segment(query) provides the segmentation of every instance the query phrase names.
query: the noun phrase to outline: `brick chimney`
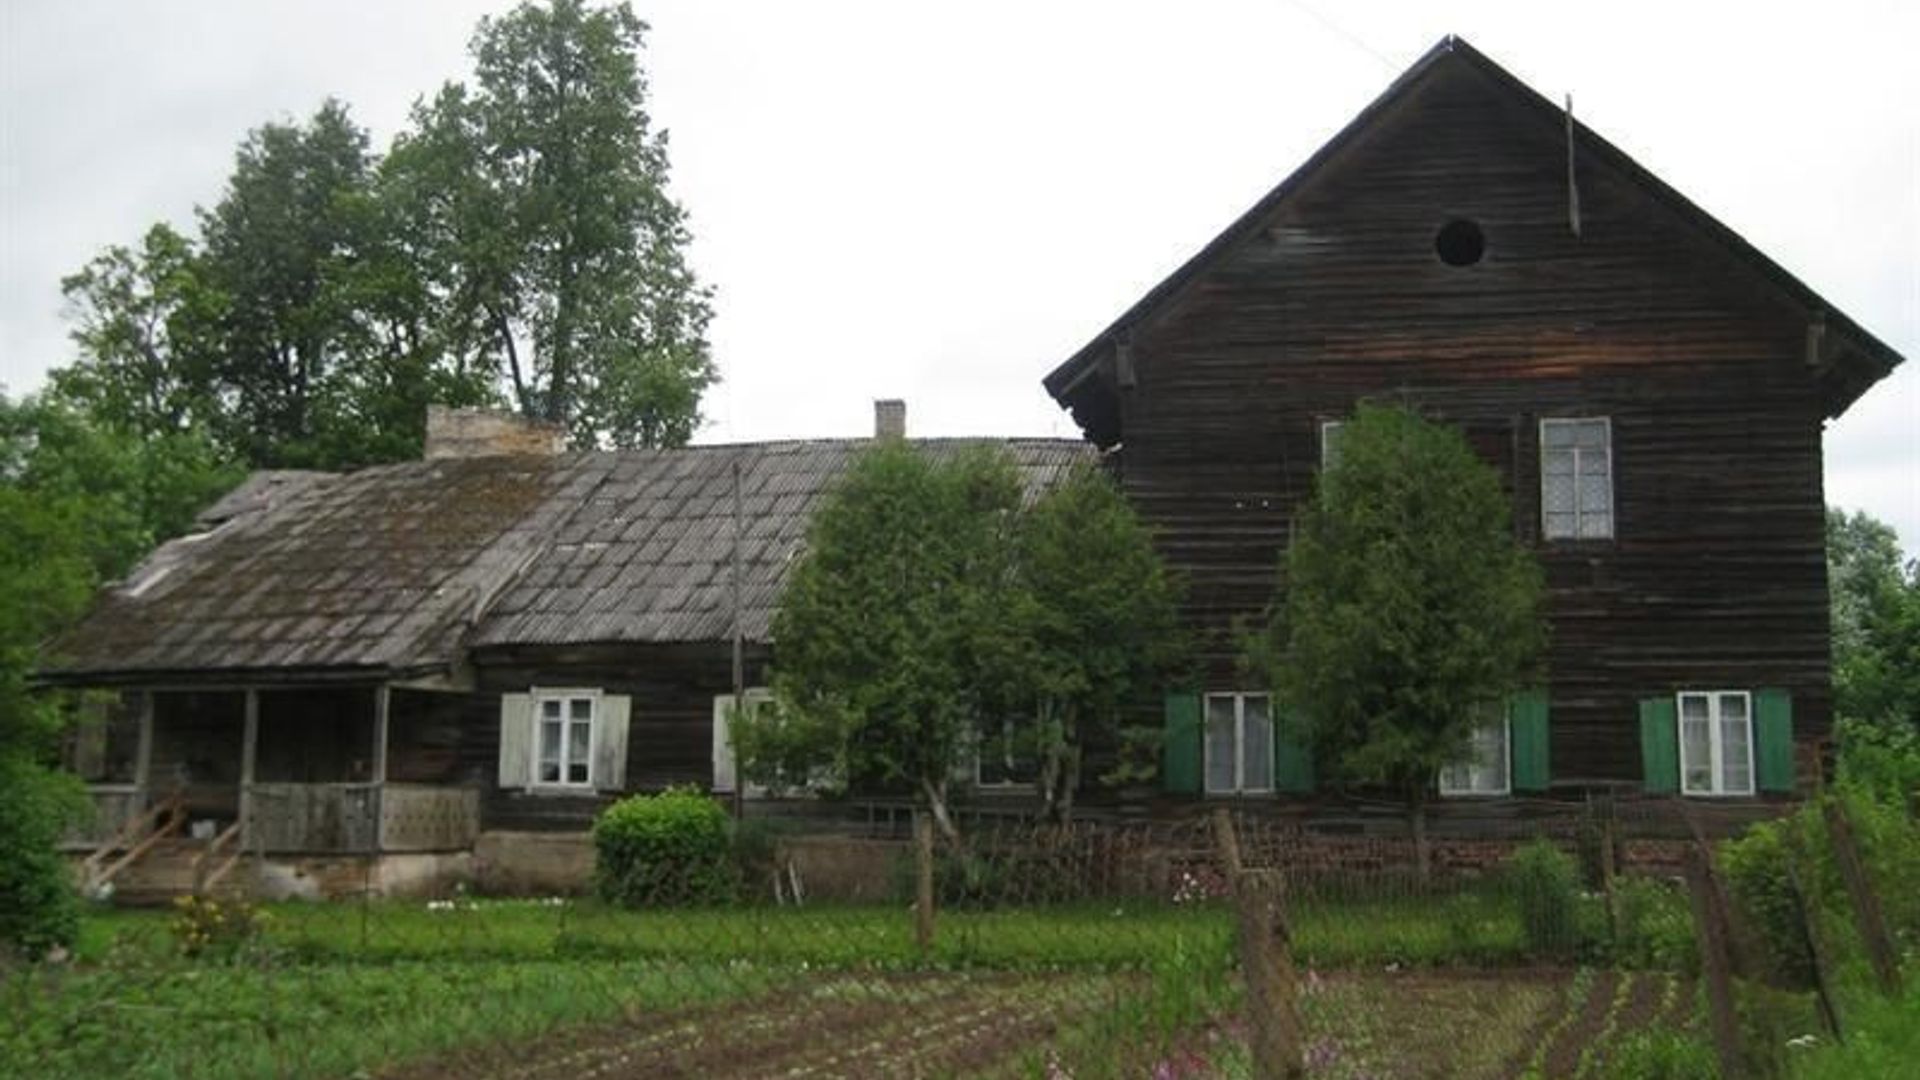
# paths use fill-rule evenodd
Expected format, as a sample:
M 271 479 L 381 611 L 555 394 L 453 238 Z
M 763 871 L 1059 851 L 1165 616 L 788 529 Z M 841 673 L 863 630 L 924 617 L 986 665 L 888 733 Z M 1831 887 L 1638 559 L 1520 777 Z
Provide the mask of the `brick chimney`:
M 527 456 L 553 456 L 565 451 L 567 436 L 563 427 L 526 419 L 514 413 L 479 409 L 453 408 L 430 404 L 427 409 L 424 458 L 428 460 L 516 455 Z
M 901 399 L 879 399 L 874 402 L 874 439 L 904 439 L 906 435 L 906 402 Z

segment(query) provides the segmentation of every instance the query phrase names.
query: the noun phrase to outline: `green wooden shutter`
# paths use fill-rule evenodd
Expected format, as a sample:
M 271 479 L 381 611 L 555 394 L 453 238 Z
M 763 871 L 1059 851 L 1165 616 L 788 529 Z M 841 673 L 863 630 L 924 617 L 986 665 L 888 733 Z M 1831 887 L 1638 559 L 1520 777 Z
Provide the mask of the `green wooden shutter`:
M 1509 711 L 1511 746 L 1511 788 L 1517 791 L 1543 791 L 1548 788 L 1550 776 L 1549 717 L 1549 698 L 1545 689 L 1529 689 L 1516 694 L 1511 703 Z
M 1771 792 L 1791 792 L 1794 788 L 1794 753 L 1791 694 L 1782 689 L 1758 689 L 1754 694 L 1755 739 L 1757 754 L 1757 785 L 1760 790 Z
M 1303 720 L 1296 714 L 1289 711 L 1276 715 L 1273 741 L 1274 763 L 1273 769 L 1275 790 L 1282 793 L 1297 794 L 1311 793 L 1315 786 L 1312 754 Z
M 1676 703 L 1672 696 L 1643 699 L 1639 705 L 1644 789 L 1656 793 L 1678 793 L 1680 789 Z
M 1201 726 L 1201 698 L 1196 691 L 1170 691 L 1165 695 L 1164 712 L 1162 788 L 1169 793 L 1198 794 L 1201 788 L 1202 733 Z

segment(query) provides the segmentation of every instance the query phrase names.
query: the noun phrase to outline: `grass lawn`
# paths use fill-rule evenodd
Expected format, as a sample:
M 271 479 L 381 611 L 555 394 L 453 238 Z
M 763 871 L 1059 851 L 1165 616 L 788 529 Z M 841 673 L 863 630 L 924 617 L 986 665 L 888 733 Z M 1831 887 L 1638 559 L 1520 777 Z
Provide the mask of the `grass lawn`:
M 1236 1076 L 1247 1068 L 1232 958 L 1233 912 L 1218 903 L 1182 907 L 1114 905 L 941 912 L 933 955 L 917 955 L 908 910 L 897 906 L 628 911 L 590 903 L 486 900 L 432 905 L 396 902 L 270 905 L 261 938 L 234 962 L 181 958 L 164 912 L 103 909 L 90 914 L 72 964 L 1 973 L 0 1075 L 98 1077 L 472 1075 L 523 1071 L 531 1053 L 561 1075 L 672 1075 L 672 1062 L 702 1062 L 722 1074 L 751 1054 L 812 1069 L 823 1051 L 865 1062 L 855 1074 L 891 1076 L 899 1046 L 919 1046 L 951 1073 L 1044 1076 L 1059 1061 L 1072 1061 L 1074 1077 L 1137 1075 L 1147 1058 L 1178 1076 Z M 1295 952 L 1301 971 L 1347 969 L 1315 982 L 1303 1005 L 1325 1075 L 1430 1075 L 1406 1069 L 1474 1050 L 1472 1073 L 1494 1074 L 1550 1025 L 1543 1017 L 1561 1002 L 1552 978 L 1524 969 L 1499 978 L 1448 969 L 1534 965 L 1511 905 L 1492 892 L 1366 902 L 1303 898 L 1291 912 Z M 605 1062 L 630 1062 L 645 1049 L 650 1069 L 632 1074 Z
M 458 901 L 451 909 L 401 902 L 272 905 L 268 941 L 296 958 L 374 960 L 504 960 L 567 957 L 724 961 L 745 955 L 768 964 L 805 963 L 817 967 L 920 967 L 907 910 L 890 906 L 631 911 L 592 902 Z M 1127 904 L 1032 907 L 1009 911 L 945 910 L 940 913 L 933 966 L 1033 970 L 1073 968 L 1137 968 L 1165 961 L 1179 952 L 1227 950 L 1233 931 L 1233 912 L 1218 903 L 1181 907 Z M 1301 966 L 1341 968 L 1370 964 L 1497 966 L 1536 963 L 1510 901 L 1496 894 L 1469 891 L 1438 896 L 1359 900 L 1302 900 L 1289 911 L 1295 956 Z M 84 959 L 101 959 L 114 947 L 156 954 L 171 949 L 166 912 L 101 908 L 87 921 L 78 953 Z

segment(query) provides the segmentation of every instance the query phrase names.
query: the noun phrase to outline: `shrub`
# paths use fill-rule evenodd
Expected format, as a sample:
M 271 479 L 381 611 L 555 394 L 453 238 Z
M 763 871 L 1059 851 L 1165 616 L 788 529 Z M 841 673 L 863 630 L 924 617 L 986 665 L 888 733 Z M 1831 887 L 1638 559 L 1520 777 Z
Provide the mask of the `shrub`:
M 176 944 L 183 955 L 198 959 L 232 960 L 241 956 L 257 944 L 268 918 L 267 914 L 254 905 L 241 900 L 224 900 L 212 897 L 184 896 L 174 900 L 174 916 L 169 927 Z
M 1549 841 L 1539 838 L 1519 848 L 1508 860 L 1509 885 L 1517 903 L 1523 931 L 1529 947 L 1536 952 L 1565 952 L 1575 944 L 1578 918 L 1579 874 L 1575 860 Z
M 1833 931 L 1853 926 L 1851 911 L 1833 854 L 1821 806 L 1811 802 L 1789 818 L 1754 826 L 1743 837 L 1722 844 L 1719 859 L 1731 895 L 1751 928 L 1771 982 L 1786 988 L 1811 988 L 1813 977 L 1802 912 L 1790 884 L 1789 856 L 1816 916 Z M 1877 799 L 1868 790 L 1854 789 L 1840 793 L 1861 858 L 1892 932 L 1909 945 L 1920 937 L 1920 825 L 1901 803 Z M 1850 934 L 1841 932 L 1834 943 L 1844 959 L 1859 946 Z
M 79 931 L 79 910 L 68 867 L 56 846 L 63 829 L 85 806 L 76 781 L 33 764 L 22 755 L 0 751 L 0 947 L 10 946 L 33 958 L 57 947 L 71 946 Z
M 1807 950 L 1802 909 L 1794 893 L 1789 868 L 1790 834 L 1819 812 L 1811 806 L 1788 818 L 1753 826 L 1742 837 L 1722 843 L 1718 860 L 1731 898 L 1740 911 L 1758 949 L 1766 977 L 1778 986 L 1801 989 L 1811 988 L 1814 975 Z M 1795 865 L 1804 886 L 1814 879 L 1813 866 L 1806 859 Z M 1824 845 L 1799 845 L 1800 852 L 1824 851 Z
M 1615 879 L 1612 962 L 1625 967 L 1658 969 L 1690 972 L 1698 967 L 1698 950 L 1694 937 L 1689 902 L 1682 891 L 1670 884 L 1640 877 L 1627 876 Z
M 630 796 L 609 806 L 594 822 L 592 833 L 596 854 L 595 885 L 603 900 L 626 906 L 722 903 L 736 895 L 738 877 L 732 856 L 728 814 L 715 800 L 693 788 L 671 788 L 659 794 Z
M 1838 755 L 1837 772 L 1841 787 L 1905 808 L 1920 794 L 1920 734 L 1910 725 L 1882 724 L 1844 718 L 1837 726 Z

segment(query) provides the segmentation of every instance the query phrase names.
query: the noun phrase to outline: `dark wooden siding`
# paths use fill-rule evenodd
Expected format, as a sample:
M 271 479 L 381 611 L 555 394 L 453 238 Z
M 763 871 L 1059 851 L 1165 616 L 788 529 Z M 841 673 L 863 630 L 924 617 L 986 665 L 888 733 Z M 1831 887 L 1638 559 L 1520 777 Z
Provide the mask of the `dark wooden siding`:
M 583 827 L 608 798 L 538 795 L 499 790 L 494 765 L 498 752 L 498 695 L 538 687 L 595 688 L 632 697 L 626 783 L 627 791 L 656 791 L 671 785 L 709 786 L 712 778 L 712 699 L 732 692 L 730 646 L 714 643 L 682 645 L 575 646 L 484 649 L 477 665 L 480 696 L 492 706 L 489 719 L 473 718 L 462 752 L 475 767 L 484 766 L 484 828 L 571 829 Z M 756 648 L 748 652 L 747 686 L 764 678 L 765 652 Z
M 1626 179 L 1589 163 L 1580 172 L 1583 235 L 1568 229 L 1566 144 L 1560 132 L 1467 67 L 1439 71 L 1305 184 L 1254 239 L 1227 253 L 1131 338 L 1137 386 L 1119 390 L 1123 445 L 1118 466 L 1126 488 L 1190 583 L 1189 618 L 1206 633 L 1209 681 L 1233 683 L 1233 622 L 1257 617 L 1270 598 L 1294 507 L 1309 494 L 1318 462 L 1318 421 L 1344 414 L 1360 398 L 1403 401 L 1459 425 L 1508 478 L 1519 536 L 1538 546 L 1551 588 L 1552 775 L 1558 783 L 1638 779 L 1636 700 L 1682 688 L 1782 686 L 1794 693 L 1796 733 L 1803 740 L 1825 735 L 1830 718 L 1819 394 L 1804 360 L 1807 320 L 1760 277 Z M 1539 542 L 1539 418 L 1580 415 L 1612 418 L 1617 540 L 1574 544 Z M 1448 267 L 1434 255 L 1435 231 L 1453 217 L 1476 220 L 1486 234 L 1486 257 L 1471 267 Z

